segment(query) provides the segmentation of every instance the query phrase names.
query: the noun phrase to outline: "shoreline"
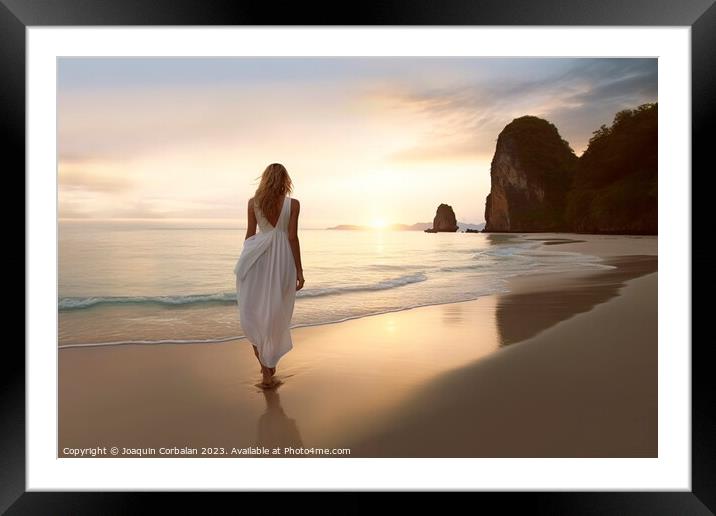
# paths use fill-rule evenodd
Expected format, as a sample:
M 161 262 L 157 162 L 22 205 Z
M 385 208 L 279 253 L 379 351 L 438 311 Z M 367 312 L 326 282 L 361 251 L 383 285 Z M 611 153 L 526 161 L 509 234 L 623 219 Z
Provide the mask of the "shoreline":
M 453 301 L 443 301 L 414 305 L 372 313 L 351 316 L 340 319 L 322 322 L 299 324 L 291 327 L 291 331 L 302 328 L 309 328 L 335 324 L 392 313 L 397 313 L 418 308 L 476 301 L 485 297 L 511 293 L 511 288 L 520 283 L 520 278 L 557 274 L 577 275 L 598 274 L 599 270 L 586 268 L 582 270 L 563 273 L 547 272 L 523 272 L 517 275 L 504 278 L 506 292 L 493 292 L 468 299 Z M 653 235 L 617 235 L 605 234 L 585 235 L 573 233 L 535 233 L 513 232 L 490 232 L 491 235 L 505 234 L 510 236 L 523 235 L 526 240 L 540 242 L 551 251 L 558 251 L 563 250 L 588 255 L 597 256 L 605 260 L 605 265 L 609 265 L 607 261 L 609 257 L 619 256 L 590 246 L 588 250 L 580 249 L 579 244 L 585 243 L 589 245 L 591 241 L 571 238 L 564 238 L 559 235 L 606 237 L 648 238 Z M 201 339 L 185 339 L 133 340 L 65 344 L 57 346 L 57 350 L 125 346 L 203 345 L 231 343 L 235 341 L 246 340 L 246 335 Z M 533 238 L 539 235 L 546 235 L 541 238 Z
M 658 458 L 658 356 L 656 314 L 657 272 L 627 280 L 616 297 L 500 350 L 489 356 L 443 375 L 424 386 L 379 425 L 350 441 L 354 457 L 382 457 L 388 450 L 391 457 L 598 458 Z M 623 325 L 616 331 L 609 326 L 624 310 L 630 310 L 637 324 Z
M 406 434 L 395 427 L 395 415 L 410 413 L 411 401 L 421 392 L 436 393 L 423 398 L 422 411 L 469 401 L 436 388 L 445 377 L 478 365 L 507 362 L 506 370 L 518 370 L 528 378 L 533 374 L 512 357 L 514 351 L 580 318 L 590 320 L 598 307 L 612 306 L 637 278 L 656 288 L 656 242 L 570 242 L 551 247 L 597 255 L 621 264 L 621 269 L 590 270 L 566 274 L 548 273 L 508 278 L 510 293 L 488 295 L 477 299 L 429 305 L 360 317 L 342 322 L 292 328 L 294 350 L 283 358 L 276 376 L 283 383 L 268 392 L 255 386 L 261 377 L 250 347 L 241 339 L 198 346 L 131 345 L 87 347 L 83 353 L 59 353 L 59 457 L 71 457 L 61 449 L 106 443 L 128 448 L 206 446 L 246 447 L 270 444 L 323 447 L 352 445 L 352 456 L 429 456 L 440 451 L 439 443 L 415 455 L 405 451 Z M 399 437 L 398 441 L 384 440 L 380 451 L 360 443 L 361 436 L 377 435 L 391 428 Z M 454 423 L 471 421 L 467 415 L 443 414 L 434 419 L 433 426 L 441 426 L 452 417 Z M 537 305 L 545 308 L 532 317 L 526 317 Z M 377 444 L 381 437 L 369 439 Z

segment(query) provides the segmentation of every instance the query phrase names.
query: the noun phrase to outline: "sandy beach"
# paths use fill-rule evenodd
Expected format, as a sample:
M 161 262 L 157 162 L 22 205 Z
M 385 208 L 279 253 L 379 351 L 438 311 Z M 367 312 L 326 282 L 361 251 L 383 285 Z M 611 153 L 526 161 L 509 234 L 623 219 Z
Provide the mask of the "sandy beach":
M 249 342 L 244 339 L 222 343 L 133 345 L 59 349 L 59 457 L 75 456 L 77 449 L 118 446 L 121 456 L 214 456 L 218 457 L 265 456 L 252 448 L 349 448 L 351 457 L 657 457 L 657 238 L 602 235 L 534 234 L 548 250 L 585 253 L 600 256 L 615 269 L 558 274 L 548 273 L 514 277 L 508 281 L 509 292 L 468 301 L 422 307 L 292 330 L 294 349 L 279 362 L 277 376 L 280 384 L 270 391 L 259 388 L 260 371 Z M 289 451 L 280 456 L 300 456 Z

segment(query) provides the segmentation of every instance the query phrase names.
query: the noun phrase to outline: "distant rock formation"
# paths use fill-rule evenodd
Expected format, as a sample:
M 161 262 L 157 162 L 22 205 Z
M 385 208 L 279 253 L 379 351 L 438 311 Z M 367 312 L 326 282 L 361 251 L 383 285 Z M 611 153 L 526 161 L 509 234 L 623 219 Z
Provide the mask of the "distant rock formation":
M 616 114 L 611 127 L 601 126 L 591 138 L 587 149 L 579 159 L 572 190 L 568 193 L 566 217 L 574 232 L 585 233 L 640 234 L 658 234 L 658 107 L 655 103 L 642 105 L 633 110 L 623 110 Z
M 425 223 L 420 222 L 409 225 L 404 225 L 405 227 L 400 229 L 408 230 L 412 230 L 425 231 L 423 230 L 430 227 L 433 225 L 429 222 Z
M 454 212 L 451 206 L 443 203 L 438 206 L 433 222 L 432 228 L 425 229 L 425 232 L 435 233 L 438 232 L 456 232 L 458 228 L 456 217 Z
M 577 158 L 567 142 L 561 138 L 556 127 L 546 120 L 533 116 L 524 116 L 514 120 L 504 128 L 498 137 L 495 154 L 491 164 L 491 190 L 486 200 L 485 216 L 486 224 L 484 231 L 508 232 L 551 231 L 568 231 L 565 219 L 566 195 L 574 176 Z
M 325 229 L 332 230 L 365 230 L 369 228 L 366 226 L 343 224 L 327 228 Z

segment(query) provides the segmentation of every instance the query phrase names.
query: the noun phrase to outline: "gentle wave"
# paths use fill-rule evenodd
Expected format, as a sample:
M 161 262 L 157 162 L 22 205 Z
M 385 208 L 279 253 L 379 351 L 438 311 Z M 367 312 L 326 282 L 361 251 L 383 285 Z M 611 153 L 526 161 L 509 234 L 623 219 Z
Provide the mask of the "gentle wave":
M 385 290 L 427 280 L 427 275 L 423 272 L 419 272 L 390 279 L 382 280 L 373 284 L 338 287 L 333 287 L 310 289 L 299 291 L 296 297 L 315 297 L 352 292 L 370 291 Z
M 329 325 L 373 316 L 404 311 L 416 308 L 471 301 L 486 295 L 509 291 L 505 288 L 492 287 L 482 292 L 458 300 L 448 301 L 440 301 L 410 304 L 398 308 L 381 310 L 367 313 L 352 315 L 340 318 L 321 321 L 295 324 L 290 326 L 291 329 Z M 170 344 L 179 345 L 200 344 L 208 344 L 223 343 L 246 339 L 246 335 L 237 335 L 203 339 L 169 339 L 147 340 L 131 340 L 79 343 L 60 345 L 57 349 L 122 346 L 127 345 L 147 345 Z
M 505 280 L 510 277 L 528 274 L 536 268 L 545 272 L 564 270 L 564 263 L 557 262 L 552 264 L 538 263 L 521 264 L 516 270 L 504 269 L 493 277 L 481 276 L 480 287 L 469 293 L 462 293 L 457 296 L 449 296 L 437 299 L 433 297 L 431 301 L 408 303 L 399 307 L 374 310 L 342 316 L 323 318 L 300 322 L 290 326 L 294 328 L 331 324 L 380 314 L 405 310 L 422 306 L 435 305 L 465 301 L 479 298 L 483 296 L 508 291 Z M 133 345 L 155 345 L 166 344 L 171 345 L 224 343 L 244 339 L 244 335 L 224 335 L 211 338 L 177 339 L 133 339 L 97 342 L 71 343 L 60 345 L 59 349 Z M 381 281 L 367 285 L 359 285 L 336 288 L 315 289 L 297 294 L 311 297 L 360 291 L 382 290 L 427 280 L 423 271 Z M 573 258 L 569 261 L 580 268 L 614 268 L 614 266 L 603 264 L 598 257 L 583 255 L 574 256 L 569 253 L 548 253 L 550 257 Z M 201 296 L 184 296 L 185 303 L 195 303 L 227 298 L 235 303 L 235 295 L 232 293 Z M 469 265 L 428 268 L 429 271 L 462 271 L 474 268 L 483 264 L 471 264 Z M 137 298 L 107 298 L 112 300 L 121 299 L 125 302 L 129 299 Z M 171 298 L 171 304 L 177 304 L 178 299 Z M 138 298 L 144 300 L 149 299 L 153 302 L 159 298 Z M 533 256 L 542 256 L 537 251 Z
M 212 303 L 225 304 L 233 304 L 237 302 L 237 296 L 235 292 L 169 296 L 147 296 L 71 297 L 61 298 L 58 304 L 59 310 L 64 311 L 83 309 L 94 307 L 100 305 L 155 304 L 169 306 L 180 306 Z M 385 290 L 428 280 L 424 272 L 419 272 L 383 280 L 371 284 L 318 288 L 301 290 L 297 293 L 297 297 L 317 297 L 357 292 Z
M 527 253 L 531 250 L 540 246 L 540 244 L 530 243 L 521 243 L 523 244 L 505 245 L 483 250 L 479 250 L 473 254 L 473 258 L 478 258 L 487 256 L 494 258 L 523 258 L 522 254 Z M 580 253 L 571 253 L 578 257 Z
M 236 302 L 236 294 L 232 293 L 217 293 L 215 294 L 176 296 L 136 296 L 116 297 L 112 296 L 106 297 L 84 297 L 80 298 L 76 297 L 60 298 L 58 305 L 60 310 L 73 310 L 93 307 L 98 305 L 113 304 L 149 304 L 172 305 L 182 305 L 213 302 L 224 303 L 229 303 Z

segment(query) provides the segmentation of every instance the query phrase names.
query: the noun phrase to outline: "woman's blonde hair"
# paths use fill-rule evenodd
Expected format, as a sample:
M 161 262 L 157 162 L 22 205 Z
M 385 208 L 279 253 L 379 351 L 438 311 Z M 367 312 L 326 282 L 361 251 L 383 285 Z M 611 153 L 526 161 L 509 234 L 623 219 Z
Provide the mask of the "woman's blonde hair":
M 288 194 L 292 191 L 293 187 L 291 179 L 285 167 L 279 163 L 273 163 L 267 166 L 260 177 L 260 182 L 255 192 L 254 199 L 254 206 L 259 208 L 266 218 L 273 221 L 282 207 L 278 205 L 278 199 Z

